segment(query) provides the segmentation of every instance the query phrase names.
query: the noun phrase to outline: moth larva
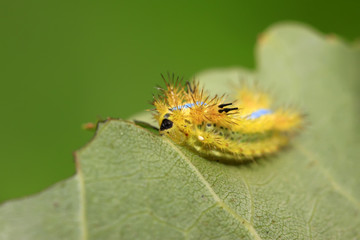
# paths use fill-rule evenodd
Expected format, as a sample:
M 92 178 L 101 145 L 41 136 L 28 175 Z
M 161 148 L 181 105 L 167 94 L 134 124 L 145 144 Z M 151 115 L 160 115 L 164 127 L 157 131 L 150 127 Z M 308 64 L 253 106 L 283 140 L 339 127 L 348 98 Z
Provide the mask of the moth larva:
M 153 104 L 155 108 L 154 116 L 160 126 L 160 135 L 165 135 L 175 142 L 186 146 L 207 157 L 218 159 L 238 160 L 239 161 L 267 155 L 276 152 L 282 147 L 288 144 L 290 138 L 300 127 L 303 121 L 302 114 L 296 111 L 281 109 L 272 109 L 269 97 L 263 92 L 245 87 L 237 90 L 236 101 L 232 102 L 225 102 L 225 96 L 215 96 L 211 98 L 204 91 L 197 82 L 187 83 L 184 87 L 179 80 L 167 82 L 163 76 L 166 84 L 166 89 L 160 88 L 161 94 L 153 100 Z

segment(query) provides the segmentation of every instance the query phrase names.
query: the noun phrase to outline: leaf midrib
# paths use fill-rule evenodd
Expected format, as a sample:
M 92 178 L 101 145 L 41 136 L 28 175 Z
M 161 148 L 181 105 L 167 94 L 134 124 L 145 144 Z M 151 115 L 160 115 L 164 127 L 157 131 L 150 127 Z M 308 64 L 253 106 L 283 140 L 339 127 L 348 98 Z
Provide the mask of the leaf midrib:
M 200 172 L 192 163 L 189 158 L 185 156 L 181 150 L 173 143 L 169 140 L 169 139 L 165 138 L 164 143 L 165 142 L 171 146 L 187 164 L 193 171 L 200 181 L 204 184 L 206 188 L 210 193 L 214 200 L 223 210 L 227 212 L 237 220 L 240 224 L 244 226 L 253 237 L 256 240 L 261 240 L 261 238 L 252 224 L 245 219 L 228 206 L 224 201 L 223 202 L 220 198 L 212 188 L 209 183 Z

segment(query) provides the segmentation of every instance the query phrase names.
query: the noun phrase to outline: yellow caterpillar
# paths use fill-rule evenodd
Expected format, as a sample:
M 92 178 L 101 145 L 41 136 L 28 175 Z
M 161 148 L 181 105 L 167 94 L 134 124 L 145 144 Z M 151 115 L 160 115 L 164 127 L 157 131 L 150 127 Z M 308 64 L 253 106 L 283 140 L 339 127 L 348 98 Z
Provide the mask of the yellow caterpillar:
M 187 83 L 184 87 L 179 80 L 167 82 L 162 75 L 166 85 L 165 89 L 160 88 L 161 94 L 154 98 L 153 104 L 155 108 L 154 116 L 160 126 L 160 135 L 165 135 L 175 142 L 188 147 L 209 158 L 224 160 L 236 160 L 240 161 L 253 158 L 267 155 L 275 152 L 287 144 L 289 140 L 300 127 L 303 121 L 302 116 L 299 112 L 281 109 L 273 110 L 268 96 L 264 93 L 258 90 L 252 90 L 248 87 L 244 87 L 238 90 L 236 96 L 236 101 L 232 103 L 226 102 L 224 96 L 215 96 L 211 98 L 204 91 L 197 82 Z

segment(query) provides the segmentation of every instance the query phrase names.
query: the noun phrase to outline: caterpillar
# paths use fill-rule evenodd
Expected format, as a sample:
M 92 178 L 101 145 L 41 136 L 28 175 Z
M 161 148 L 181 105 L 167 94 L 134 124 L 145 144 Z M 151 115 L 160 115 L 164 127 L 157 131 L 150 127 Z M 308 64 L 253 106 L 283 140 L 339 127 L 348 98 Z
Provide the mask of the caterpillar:
M 179 77 L 175 80 L 174 74 L 168 82 L 161 74 L 167 88 L 159 87 L 160 93 L 154 99 L 152 103 L 155 107 L 153 115 L 160 127 L 159 133 L 166 136 L 176 143 L 187 147 L 210 159 L 243 161 L 272 154 L 288 144 L 290 139 L 301 127 L 303 120 L 302 114 L 294 110 L 284 109 L 272 109 L 269 96 L 260 90 L 244 86 L 236 90 L 235 101 L 231 102 L 225 101 L 225 95 L 210 97 L 197 81 L 182 83 Z

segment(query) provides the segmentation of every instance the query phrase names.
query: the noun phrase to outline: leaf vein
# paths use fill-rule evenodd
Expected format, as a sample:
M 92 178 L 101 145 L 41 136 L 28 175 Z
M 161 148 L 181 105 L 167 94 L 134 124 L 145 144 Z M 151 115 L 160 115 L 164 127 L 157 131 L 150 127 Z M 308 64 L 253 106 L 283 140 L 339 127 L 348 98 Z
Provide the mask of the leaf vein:
M 343 189 L 343 188 L 330 174 L 323 166 L 321 166 L 319 161 L 314 157 L 312 153 L 308 151 L 302 146 L 298 144 L 297 143 L 296 147 L 303 155 L 309 159 L 318 163 L 318 167 L 321 172 L 330 183 L 330 184 L 337 193 L 341 195 L 350 202 L 351 202 L 358 211 L 360 211 L 360 202 L 351 195 L 350 193 Z
M 204 184 L 206 188 L 210 193 L 215 201 L 216 202 L 227 212 L 231 215 L 243 225 L 253 237 L 253 238 L 257 240 L 261 240 L 261 238 L 258 234 L 254 226 L 232 209 L 224 202 L 223 202 L 217 194 L 212 188 L 209 183 L 200 172 L 184 154 L 178 147 L 167 139 L 166 138 L 167 143 L 172 146 L 172 147 L 184 160 L 203 184 Z
M 86 198 L 85 187 L 84 178 L 80 165 L 79 159 L 77 159 L 77 167 L 78 173 L 77 171 L 78 177 L 78 186 L 80 194 L 80 200 L 79 213 L 80 223 L 81 239 L 84 240 L 88 239 L 87 219 L 86 218 Z

